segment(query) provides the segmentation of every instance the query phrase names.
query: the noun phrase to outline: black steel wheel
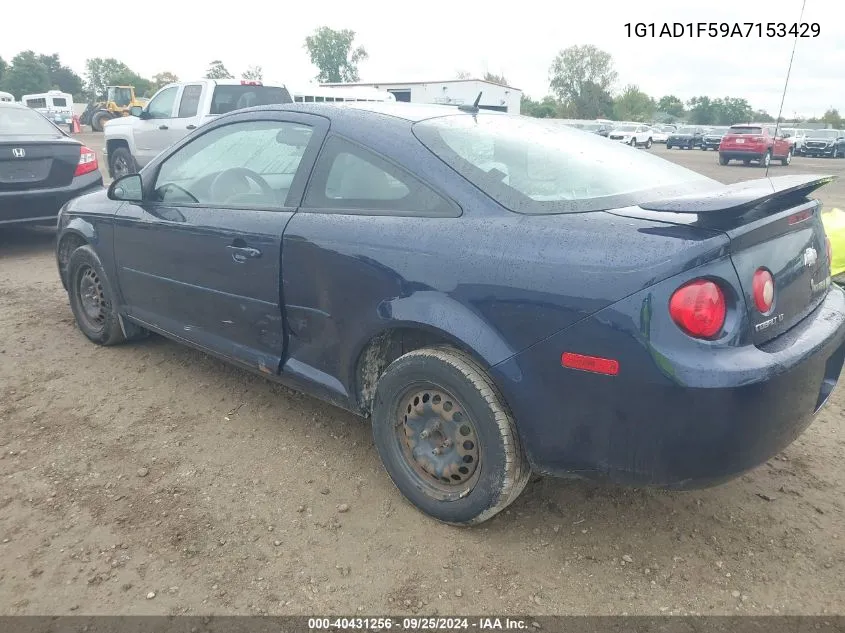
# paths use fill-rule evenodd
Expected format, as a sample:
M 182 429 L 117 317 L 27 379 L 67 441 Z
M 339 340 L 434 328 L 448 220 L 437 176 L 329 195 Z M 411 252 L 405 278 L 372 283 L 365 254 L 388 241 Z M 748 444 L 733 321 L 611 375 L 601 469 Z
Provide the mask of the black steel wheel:
M 101 345 L 112 345 L 126 340 L 116 309 L 116 304 L 111 285 L 96 253 L 90 245 L 84 245 L 76 249 L 71 255 L 67 267 L 68 291 L 71 307 L 80 330 L 92 341 Z M 130 333 L 140 335 L 142 330 L 134 326 Z
M 527 482 L 530 472 L 521 449 L 515 425 L 501 397 L 484 369 L 468 355 L 450 348 L 429 348 L 410 352 L 393 362 L 378 381 L 373 409 L 373 431 L 376 445 L 386 470 L 401 493 L 420 510 L 438 520 L 455 525 L 472 525 L 487 520 L 505 508 L 520 494 Z

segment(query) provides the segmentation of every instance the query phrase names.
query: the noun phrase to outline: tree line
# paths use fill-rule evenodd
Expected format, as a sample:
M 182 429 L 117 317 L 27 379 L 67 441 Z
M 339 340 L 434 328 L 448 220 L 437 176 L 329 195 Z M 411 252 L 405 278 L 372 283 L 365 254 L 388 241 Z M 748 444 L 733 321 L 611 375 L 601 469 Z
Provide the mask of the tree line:
M 7 63 L 0 57 L 0 91 L 9 92 L 19 99 L 25 94 L 33 94 L 56 90 L 72 94 L 76 102 L 105 98 L 107 85 L 125 85 L 134 86 L 138 96 L 149 97 L 165 84 L 180 81 L 173 72 L 164 71 L 147 78 L 134 71 L 124 63 L 114 58 L 90 58 L 86 60 L 84 78 L 68 67 L 62 64 L 58 54 L 45 55 L 30 50 L 20 52 Z M 204 77 L 209 78 L 236 78 L 219 59 L 210 63 Z M 246 80 L 262 80 L 263 74 L 261 66 L 254 65 L 249 67 L 239 75 Z
M 521 114 L 543 118 L 606 119 L 663 123 L 684 122 L 697 125 L 727 125 L 747 121 L 774 122 L 775 118 L 764 110 L 754 109 L 745 98 L 697 96 L 685 101 L 671 94 L 656 99 L 642 91 L 636 84 L 629 84 L 615 94 L 613 87 L 618 77 L 610 54 L 591 45 L 567 47 L 558 53 L 549 68 L 549 82 L 551 93 L 538 101 L 524 95 L 521 104 Z M 838 128 L 843 126 L 843 120 L 836 109 L 831 108 L 820 118 L 805 119 L 806 122 L 823 122 Z

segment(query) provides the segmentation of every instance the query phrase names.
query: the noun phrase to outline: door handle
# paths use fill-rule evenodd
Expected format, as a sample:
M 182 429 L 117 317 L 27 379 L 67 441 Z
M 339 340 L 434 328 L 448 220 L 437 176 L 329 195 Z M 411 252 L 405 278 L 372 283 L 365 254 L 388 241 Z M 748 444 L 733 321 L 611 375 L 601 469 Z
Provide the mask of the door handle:
M 169 129 L 167 125 L 162 124 L 162 125 L 159 126 L 159 130 L 165 130 Z
M 261 255 L 261 251 L 255 248 L 244 246 L 233 245 L 226 246 L 231 251 L 233 260 L 239 263 L 244 263 L 249 258 L 259 258 Z
M 187 128 L 185 129 L 192 130 L 196 129 L 197 126 L 193 124 L 191 124 L 185 127 Z

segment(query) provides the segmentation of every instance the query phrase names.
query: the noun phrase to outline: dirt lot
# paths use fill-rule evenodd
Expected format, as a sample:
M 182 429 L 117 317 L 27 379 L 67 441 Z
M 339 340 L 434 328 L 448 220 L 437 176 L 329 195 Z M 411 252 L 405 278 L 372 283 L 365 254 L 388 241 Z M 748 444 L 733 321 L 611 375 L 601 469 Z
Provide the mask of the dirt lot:
M 547 479 L 531 484 L 511 509 L 478 529 L 456 529 L 426 519 L 402 500 L 381 468 L 366 424 L 355 417 L 160 338 L 105 350 L 89 343 L 76 328 L 55 269 L 50 230 L 3 230 L 0 237 L 0 614 L 71 613 L 177 614 L 460 613 L 488 614 L 845 613 L 845 390 L 841 387 L 807 433 L 781 455 L 738 480 L 715 489 L 685 493 L 634 490 Z M 653 150 L 726 182 L 761 176 L 759 167 L 718 167 L 714 152 Z M 788 170 L 774 165 L 770 173 L 845 173 L 845 161 L 797 159 Z M 839 181 L 825 190 L 825 203 L 845 207 L 845 183 Z M 101 142 L 97 136 L 85 135 L 92 146 Z

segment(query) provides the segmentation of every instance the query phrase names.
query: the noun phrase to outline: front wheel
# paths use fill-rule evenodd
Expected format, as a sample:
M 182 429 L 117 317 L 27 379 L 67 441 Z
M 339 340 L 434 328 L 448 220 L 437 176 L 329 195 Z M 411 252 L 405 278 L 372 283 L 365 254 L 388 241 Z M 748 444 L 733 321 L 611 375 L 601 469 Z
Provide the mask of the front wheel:
M 119 147 L 109 154 L 109 160 L 112 177 L 117 179 L 126 175 L 137 173 L 136 163 L 128 148 L 123 147 Z
M 72 254 L 67 265 L 68 292 L 71 307 L 79 329 L 92 341 L 100 345 L 112 345 L 125 340 L 118 316 L 115 297 L 110 282 L 96 253 L 90 245 L 79 246 Z
M 668 150 L 672 148 L 672 145 L 668 143 L 666 145 L 666 149 Z
M 646 146 L 645 144 L 646 149 L 651 149 L 653 142 L 652 138 L 649 138 L 647 141 Z
M 529 479 L 530 471 L 521 447 L 513 419 L 487 372 L 470 356 L 452 348 L 438 347 L 412 351 L 393 362 L 378 381 L 373 408 L 372 422 L 375 444 L 388 474 L 401 493 L 418 509 L 439 521 L 456 525 L 471 525 L 483 522 L 504 509 L 521 493 Z
M 630 143 L 629 143 L 631 147 L 636 147 L 637 144 L 636 139 L 634 136 L 632 139 L 631 137 Z
M 99 111 L 94 113 L 91 119 L 91 123 L 92 131 L 97 132 L 102 132 L 104 128 L 105 123 L 112 118 L 108 112 L 104 111 Z

